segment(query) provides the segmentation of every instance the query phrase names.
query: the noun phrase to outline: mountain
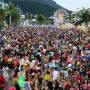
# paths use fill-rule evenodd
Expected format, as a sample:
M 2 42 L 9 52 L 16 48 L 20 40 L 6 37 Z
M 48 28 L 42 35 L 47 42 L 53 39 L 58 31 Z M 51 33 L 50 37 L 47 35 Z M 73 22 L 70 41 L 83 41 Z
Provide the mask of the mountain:
M 37 14 L 41 13 L 47 16 L 48 16 L 52 15 L 54 11 L 58 9 L 62 9 L 66 11 L 67 12 L 68 12 L 70 11 L 66 9 L 59 5 L 55 2 L 52 0 L 3 0 L 7 3 L 10 1 L 18 6 L 22 9 L 24 13 L 28 13 Z

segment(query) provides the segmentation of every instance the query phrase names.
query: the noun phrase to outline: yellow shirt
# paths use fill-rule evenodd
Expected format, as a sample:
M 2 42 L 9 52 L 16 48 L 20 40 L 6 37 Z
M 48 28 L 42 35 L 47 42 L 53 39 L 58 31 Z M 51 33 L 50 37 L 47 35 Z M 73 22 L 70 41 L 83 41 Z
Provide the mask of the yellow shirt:
M 47 81 L 51 80 L 51 75 L 50 74 L 46 74 L 44 78 L 44 80 L 48 80 Z
M 18 79 L 13 77 L 13 83 L 14 85 L 18 83 Z

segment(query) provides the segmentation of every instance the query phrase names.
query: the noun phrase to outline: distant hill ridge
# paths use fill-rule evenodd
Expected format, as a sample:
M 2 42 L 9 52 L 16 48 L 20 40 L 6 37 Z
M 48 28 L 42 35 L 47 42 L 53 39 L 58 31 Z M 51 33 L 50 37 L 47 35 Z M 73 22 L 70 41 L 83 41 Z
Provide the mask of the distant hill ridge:
M 66 9 L 56 3 L 55 1 L 51 0 L 4 0 L 6 3 L 10 1 L 15 4 L 19 6 L 23 11 L 25 13 L 29 13 L 36 14 L 41 13 L 47 16 L 48 16 L 52 15 L 54 11 L 58 9 L 62 9 L 68 12 L 70 11 Z

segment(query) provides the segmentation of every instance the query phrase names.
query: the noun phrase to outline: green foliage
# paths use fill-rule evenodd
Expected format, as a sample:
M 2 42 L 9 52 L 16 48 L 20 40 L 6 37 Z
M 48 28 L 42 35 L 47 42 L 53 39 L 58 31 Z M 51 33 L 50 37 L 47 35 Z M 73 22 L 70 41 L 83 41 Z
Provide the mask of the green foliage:
M 43 23 L 45 19 L 43 15 L 42 14 L 38 14 L 36 19 L 37 19 L 38 24 L 43 24 Z
M 38 14 L 36 18 L 38 24 L 42 24 L 46 25 L 51 24 L 51 20 L 49 19 L 50 18 L 41 14 Z
M 5 9 L 4 11 L 1 7 L 0 10 L 0 31 L 4 25 L 5 15 Z
M 77 15 L 79 19 L 77 22 L 75 22 L 76 27 L 78 25 L 85 24 L 87 27 L 90 21 L 90 9 L 86 9 L 84 8 L 78 12 Z
M 20 14 L 15 5 L 13 4 L 9 4 L 9 5 L 6 9 L 7 13 L 6 17 L 6 21 L 9 26 L 10 22 L 10 15 L 11 17 L 11 21 L 12 25 L 16 25 L 18 22 L 20 18 Z
M 49 17 L 45 16 L 44 14 L 40 14 L 34 15 L 30 13 L 28 15 L 28 19 L 29 19 L 31 23 L 32 21 L 32 19 L 36 19 L 36 23 L 39 24 L 43 24 L 47 25 L 51 23 L 51 19 L 50 21 Z
M 9 26 L 10 22 L 10 15 L 11 17 L 11 21 L 12 25 L 14 25 L 15 26 L 18 22 L 20 18 L 20 15 L 15 5 L 11 3 L 12 4 L 7 5 L 9 6 L 5 8 L 4 9 L 0 8 L 0 29 L 2 29 L 4 27 L 5 23 L 3 22 L 6 22 Z

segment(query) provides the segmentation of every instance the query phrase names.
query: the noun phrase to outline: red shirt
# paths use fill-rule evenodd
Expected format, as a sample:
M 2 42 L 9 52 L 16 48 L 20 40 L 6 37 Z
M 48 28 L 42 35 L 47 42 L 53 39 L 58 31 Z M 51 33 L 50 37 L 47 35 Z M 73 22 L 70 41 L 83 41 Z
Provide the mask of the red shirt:
M 18 67 L 19 65 L 19 60 L 15 60 L 14 65 L 14 67 Z
M 58 52 L 57 54 L 56 52 L 54 56 L 55 60 L 58 60 L 59 56 Z
M 4 76 L 1 76 L 0 74 L 0 88 L 3 89 L 5 88 L 5 81 L 6 83 Z
M 83 78 L 79 75 L 76 77 L 77 80 L 81 82 Z

